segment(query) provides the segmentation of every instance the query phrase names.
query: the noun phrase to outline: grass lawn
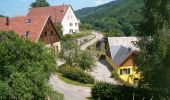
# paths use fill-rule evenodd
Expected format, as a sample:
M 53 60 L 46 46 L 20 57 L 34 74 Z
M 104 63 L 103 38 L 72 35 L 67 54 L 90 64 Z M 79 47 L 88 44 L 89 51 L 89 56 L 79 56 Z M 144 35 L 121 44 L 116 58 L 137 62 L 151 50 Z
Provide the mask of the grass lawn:
M 88 87 L 92 87 L 94 85 L 92 84 L 85 84 L 75 81 L 72 80 L 64 77 L 63 78 L 62 73 L 57 72 L 56 74 L 59 78 L 60 79 L 65 82 L 69 84 L 75 85 L 78 86 Z

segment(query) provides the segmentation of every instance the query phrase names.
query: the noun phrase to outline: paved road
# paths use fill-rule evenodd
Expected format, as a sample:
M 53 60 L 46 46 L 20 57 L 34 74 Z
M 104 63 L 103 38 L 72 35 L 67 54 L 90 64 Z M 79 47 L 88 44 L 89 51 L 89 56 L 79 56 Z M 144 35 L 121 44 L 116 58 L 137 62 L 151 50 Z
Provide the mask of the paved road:
M 79 48 L 82 50 L 86 50 L 87 47 L 94 44 L 95 43 L 99 40 L 103 38 L 103 35 L 97 32 L 93 31 L 92 30 L 92 34 L 96 35 L 96 37 L 90 41 L 84 44 Z
M 86 98 L 91 96 L 90 95 L 91 89 L 87 87 L 73 86 L 75 85 L 68 84 L 62 81 L 56 76 L 52 75 L 54 76 L 51 76 L 50 81 L 50 83 L 54 89 L 58 91 L 63 94 L 64 94 L 64 96 L 65 100 L 89 100 Z
M 91 74 L 96 80 L 101 81 L 107 82 L 115 84 L 119 83 L 118 82 L 112 78 L 111 77 L 111 66 L 104 60 L 100 60 L 98 61 L 97 61 L 93 70 L 92 71 L 91 73 L 90 71 Z

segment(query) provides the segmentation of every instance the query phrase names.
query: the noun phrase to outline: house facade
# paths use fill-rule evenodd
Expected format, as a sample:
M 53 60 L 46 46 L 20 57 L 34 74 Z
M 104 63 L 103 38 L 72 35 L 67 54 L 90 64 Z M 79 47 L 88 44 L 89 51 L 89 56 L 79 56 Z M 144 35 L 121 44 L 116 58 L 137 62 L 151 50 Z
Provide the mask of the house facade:
M 7 18 L 0 18 L 0 30 L 3 31 L 13 31 L 17 33 L 20 37 L 27 39 L 33 42 L 43 42 L 48 46 L 53 47 L 55 48 L 55 52 L 57 53 L 61 51 L 61 47 L 60 42 L 61 38 L 54 27 L 54 26 L 49 16 L 17 16 L 19 17 Z
M 139 48 L 135 47 L 133 43 L 134 42 L 138 41 L 139 40 L 135 37 L 108 37 L 108 39 L 106 45 L 106 52 L 107 58 L 106 56 L 106 61 L 110 61 L 108 63 L 112 66 L 114 70 L 119 76 L 119 78 L 128 83 L 132 84 L 136 81 L 140 79 L 140 75 L 141 75 L 134 63 L 134 58 L 137 54 L 138 51 L 139 53 Z
M 56 24 L 61 24 L 62 26 L 63 35 L 77 33 L 79 32 L 79 20 L 76 16 L 72 7 L 70 6 L 72 5 L 66 5 L 62 4 L 64 5 L 54 6 L 46 7 L 32 8 L 27 15 L 29 16 L 44 15 L 49 15 L 51 18 L 53 23 Z

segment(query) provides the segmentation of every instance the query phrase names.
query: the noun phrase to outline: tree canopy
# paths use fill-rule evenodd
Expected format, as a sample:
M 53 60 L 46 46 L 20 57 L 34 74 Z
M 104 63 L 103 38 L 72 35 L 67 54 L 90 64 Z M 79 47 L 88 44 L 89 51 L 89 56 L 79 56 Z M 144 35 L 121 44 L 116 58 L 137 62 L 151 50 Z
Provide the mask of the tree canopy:
M 139 41 L 137 44 L 140 48 L 140 52 L 138 56 L 137 57 L 136 63 L 139 67 L 139 68 L 142 72 L 144 77 L 143 78 L 143 82 L 145 85 L 147 84 L 152 88 L 162 89 L 165 92 L 169 91 L 170 94 L 170 86 L 169 88 L 170 82 L 170 77 L 169 79 L 170 73 L 170 62 L 169 64 L 170 58 L 170 9 L 169 11 L 170 5 L 169 0 L 144 0 L 144 5 L 145 3 L 144 9 L 144 13 L 143 11 L 144 16 L 144 20 L 141 24 L 139 30 Z
M 139 25 L 143 18 L 141 15 L 141 9 L 143 6 L 143 0 L 115 0 L 110 2 L 99 6 L 86 8 L 76 11 L 76 13 L 80 19 L 83 24 L 84 28 L 89 28 L 99 30 L 103 32 L 109 33 L 109 37 L 110 36 L 128 36 L 135 35 L 135 34 L 137 31 L 137 26 Z M 117 30 L 118 33 L 114 33 L 115 31 L 113 30 Z M 87 26 L 88 24 L 88 27 L 85 27 L 85 25 Z M 106 35 L 107 37 L 108 35 L 108 34 Z M 121 34 L 122 33 L 124 34 Z
M 48 2 L 45 0 L 37 0 L 30 5 L 32 8 L 40 7 L 43 7 L 50 6 Z
M 44 44 L 30 42 L 30 41 L 21 38 L 13 32 L 9 31 L 10 32 L 2 31 L 0 33 L 0 58 L 1 56 L 0 63 L 0 99 L 3 100 L 41 100 L 49 97 L 53 100 L 52 98 L 55 97 L 59 99 L 63 99 L 62 98 L 61 94 L 57 93 L 58 92 L 52 90 L 50 86 L 48 85 L 48 81 L 51 75 L 55 72 L 56 60 L 55 56 L 53 52 L 50 48 L 45 48 Z

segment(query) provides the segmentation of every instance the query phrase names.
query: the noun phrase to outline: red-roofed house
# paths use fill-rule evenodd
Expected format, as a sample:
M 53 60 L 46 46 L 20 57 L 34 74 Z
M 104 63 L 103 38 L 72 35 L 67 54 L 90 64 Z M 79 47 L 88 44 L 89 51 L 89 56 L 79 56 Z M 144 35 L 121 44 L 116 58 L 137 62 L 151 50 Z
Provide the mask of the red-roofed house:
M 17 16 L 19 17 L 7 18 L 0 18 L 0 29 L 1 31 L 10 30 L 15 31 L 19 36 L 24 38 L 28 38 L 30 41 L 35 42 L 41 41 L 47 44 L 47 46 L 51 46 L 54 47 L 57 53 L 60 52 L 61 48 L 60 42 L 61 38 L 59 34 L 57 32 L 49 16 Z
M 62 31 L 63 29 L 63 35 L 67 34 L 71 34 L 77 32 L 79 32 L 79 21 L 74 12 L 71 6 L 72 5 L 63 5 L 65 4 L 57 6 L 44 7 L 32 8 L 27 15 L 28 16 L 33 16 L 42 15 L 40 16 L 48 15 L 50 16 L 54 24 L 57 23 L 61 23 L 62 27 L 63 25 Z

